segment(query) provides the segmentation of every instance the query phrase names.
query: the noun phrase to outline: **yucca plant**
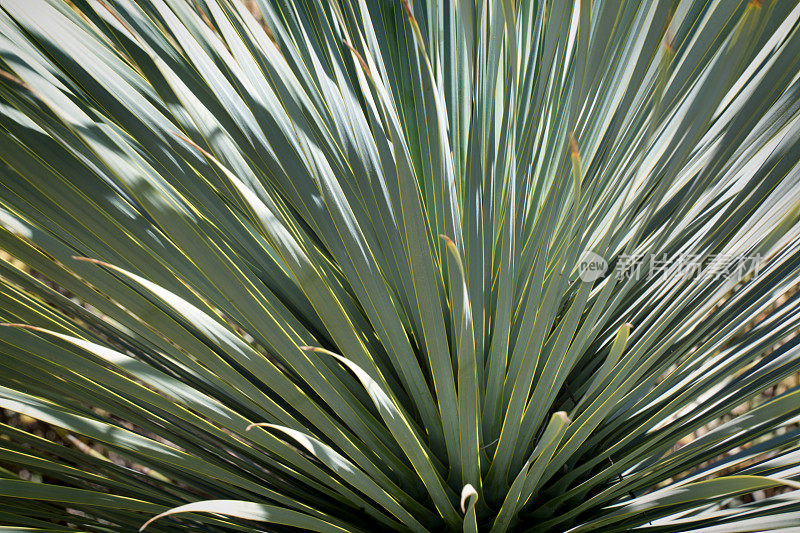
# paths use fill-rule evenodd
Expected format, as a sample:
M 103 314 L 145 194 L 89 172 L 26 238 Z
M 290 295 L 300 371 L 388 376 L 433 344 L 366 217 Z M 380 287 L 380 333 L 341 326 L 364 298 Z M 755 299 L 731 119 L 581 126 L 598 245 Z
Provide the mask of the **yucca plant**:
M 532 1 L 258 0 L 256 16 L 237 0 L 0 0 L 0 242 L 5 258 L 0 267 L 0 407 L 16 416 L 0 427 L 0 531 L 134 531 L 147 522 L 147 531 L 629 531 L 769 531 L 800 525 L 800 389 L 791 389 L 731 418 L 733 410 L 800 369 L 800 293 L 783 297 L 800 275 L 800 8 L 787 1 Z

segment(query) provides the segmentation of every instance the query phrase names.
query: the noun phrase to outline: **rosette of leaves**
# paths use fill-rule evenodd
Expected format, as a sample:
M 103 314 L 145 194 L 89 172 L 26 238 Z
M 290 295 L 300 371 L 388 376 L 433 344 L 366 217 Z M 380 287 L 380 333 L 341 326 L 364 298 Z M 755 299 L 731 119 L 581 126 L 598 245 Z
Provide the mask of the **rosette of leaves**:
M 786 1 L 523 1 L 257 0 L 258 18 L 235 0 L 1 0 L 0 35 L 0 305 L 0 407 L 39 423 L 0 425 L 0 531 L 134 531 L 271 531 L 767 531 L 800 521 L 798 422 L 800 390 L 790 389 L 736 416 L 731 411 L 798 370 L 799 293 L 783 299 L 800 274 L 800 79 L 800 8 Z M 586 256 L 608 269 L 583 276 Z

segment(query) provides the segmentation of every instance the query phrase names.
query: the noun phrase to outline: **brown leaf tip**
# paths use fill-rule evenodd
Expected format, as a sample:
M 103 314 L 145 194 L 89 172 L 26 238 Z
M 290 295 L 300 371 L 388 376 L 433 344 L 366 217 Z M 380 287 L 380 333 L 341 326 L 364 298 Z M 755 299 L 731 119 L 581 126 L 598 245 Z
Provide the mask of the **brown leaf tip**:
M 103 266 L 107 266 L 109 264 L 102 261 L 95 259 L 82 256 L 72 256 L 72 259 L 77 261 L 86 262 Z
M 571 132 L 569 135 L 570 149 L 572 158 L 579 160 L 580 156 L 578 146 L 573 134 Z
M 35 331 L 39 331 L 42 329 L 37 327 L 25 324 L 19 323 L 0 323 L 0 326 L 7 327 L 23 328 Z
M 455 245 L 454 241 L 446 235 L 442 234 L 440 234 L 439 237 L 443 240 L 444 240 L 447 245 Z
M 663 43 L 668 52 L 673 53 L 673 36 L 671 28 L 673 19 L 674 13 L 672 9 L 670 9 L 667 19 L 666 24 L 665 35 L 664 33 Z
M 182 133 L 172 130 L 168 130 L 171 134 L 177 137 L 185 142 L 194 148 L 199 151 L 205 156 L 210 158 L 213 156 L 209 152 L 200 146 Z
M 368 77 L 372 78 L 371 72 L 367 64 L 361 55 L 351 44 L 348 40 L 344 39 L 342 40 L 345 45 L 357 59 L 362 69 Z
M 410 6 L 408 2 L 408 0 L 401 0 L 404 9 L 407 17 L 412 23 L 416 24 L 416 20 L 414 16 Z
M 322 349 L 318 347 L 308 346 L 299 346 L 299 349 L 303 351 L 310 351 L 317 352 L 321 350 Z
M 0 70 L 0 77 L 4 78 L 14 83 L 22 86 L 28 88 L 27 84 L 22 80 L 18 77 L 11 73 L 6 71 Z
M 671 30 L 668 27 L 667 29 L 664 36 L 664 45 L 666 49 L 669 53 L 673 53 L 674 52 L 673 43 L 673 38 Z

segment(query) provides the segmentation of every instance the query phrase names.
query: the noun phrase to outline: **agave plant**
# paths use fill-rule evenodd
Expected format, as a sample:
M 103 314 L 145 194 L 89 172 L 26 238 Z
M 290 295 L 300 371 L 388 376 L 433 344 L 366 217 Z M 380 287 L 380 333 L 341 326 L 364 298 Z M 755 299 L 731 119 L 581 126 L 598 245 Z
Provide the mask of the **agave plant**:
M 800 524 L 800 388 L 790 389 L 733 418 L 731 411 L 800 369 L 800 293 L 782 298 L 800 276 L 800 7 L 785 1 L 531 1 L 257 0 L 258 18 L 236 0 L 0 0 L 0 25 L 0 279 L 0 407 L 38 422 L 0 425 L 0 531 L 126 531 L 319 531 L 768 531 Z

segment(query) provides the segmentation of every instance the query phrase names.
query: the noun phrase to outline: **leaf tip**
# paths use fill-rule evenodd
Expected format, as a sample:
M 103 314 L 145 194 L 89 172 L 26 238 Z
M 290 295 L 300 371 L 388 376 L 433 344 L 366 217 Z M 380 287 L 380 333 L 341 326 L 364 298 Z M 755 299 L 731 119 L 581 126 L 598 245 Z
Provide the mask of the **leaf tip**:
M 446 235 L 444 234 L 440 234 L 439 237 L 448 245 L 456 246 L 453 240 Z
M 73 260 L 95 264 L 106 267 L 111 267 L 112 265 L 103 261 L 87 257 L 75 255 L 71 257 Z
M 414 16 L 410 6 L 408 2 L 408 0 L 401 0 L 401 2 L 407 17 L 412 24 L 416 24 L 416 20 Z
M 357 51 L 347 39 L 343 39 L 344 44 L 351 52 L 356 58 L 365 74 L 372 80 L 372 75 L 370 70 L 366 62 L 359 52 Z
M 673 44 L 674 38 L 671 29 L 672 21 L 674 14 L 671 8 L 667 18 L 666 27 L 663 39 L 663 44 L 670 55 L 674 52 Z
M 570 151 L 572 159 L 579 161 L 580 159 L 580 155 L 577 143 L 573 134 L 574 133 L 570 133 L 569 135 Z
M 248 431 L 254 428 L 259 427 L 273 428 L 276 427 L 274 424 L 267 422 L 255 422 L 257 423 L 252 423 L 247 426 L 245 431 Z
M 462 513 L 466 513 L 466 507 L 467 503 L 470 498 L 477 498 L 478 494 L 474 487 L 470 484 L 466 484 L 463 488 L 461 494 L 461 498 L 460 505 Z
M 209 152 L 190 139 L 190 138 L 183 134 L 174 130 L 168 130 L 169 133 L 182 140 L 197 150 L 203 155 L 209 158 L 214 157 Z
M 1 77 L 21 86 L 28 88 L 28 85 L 21 79 L 8 71 L 0 70 L 0 77 Z
M 162 513 L 151 518 L 144 523 L 138 530 L 140 533 L 146 529 L 151 523 L 163 516 Z

